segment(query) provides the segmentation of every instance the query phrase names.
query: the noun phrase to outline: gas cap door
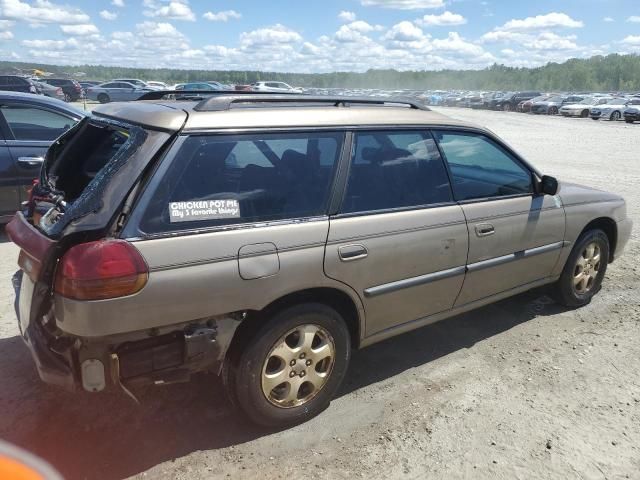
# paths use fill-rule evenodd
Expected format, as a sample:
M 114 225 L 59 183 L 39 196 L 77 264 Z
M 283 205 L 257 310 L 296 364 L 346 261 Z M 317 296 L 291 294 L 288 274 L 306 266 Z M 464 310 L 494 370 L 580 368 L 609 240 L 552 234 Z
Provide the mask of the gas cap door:
M 238 255 L 238 267 L 240 277 L 245 280 L 249 280 L 267 277 L 275 275 L 280 271 L 280 263 L 276 245 L 269 242 L 267 243 L 261 243 L 242 246 L 239 250 Z

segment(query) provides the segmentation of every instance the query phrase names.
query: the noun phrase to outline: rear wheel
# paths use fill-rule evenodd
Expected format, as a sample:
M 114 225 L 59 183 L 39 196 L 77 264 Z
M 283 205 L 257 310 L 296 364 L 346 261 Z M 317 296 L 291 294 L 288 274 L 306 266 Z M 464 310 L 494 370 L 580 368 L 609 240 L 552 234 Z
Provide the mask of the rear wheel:
M 511 111 L 512 108 L 510 103 L 505 103 L 503 106 L 503 111 L 507 112 Z
M 242 345 L 238 345 L 226 365 L 223 378 L 227 392 L 234 404 L 254 423 L 271 427 L 286 427 L 301 423 L 317 415 L 327 407 L 337 391 L 346 373 L 351 351 L 349 332 L 343 319 L 334 309 L 322 304 L 309 303 L 293 306 L 276 314 L 261 326 L 257 332 Z
M 548 114 L 551 115 L 556 115 L 558 114 L 558 110 L 557 107 L 550 107 L 548 111 Z
M 589 115 L 589 111 L 587 110 L 583 110 L 581 113 L 580 117 L 583 118 L 587 118 Z
M 619 111 L 615 111 L 611 113 L 610 118 L 611 121 L 616 121 L 620 120 L 621 116 L 621 115 Z
M 599 120 L 599 117 L 591 117 L 592 120 L 597 121 Z
M 558 303 L 570 307 L 579 307 L 589 303 L 594 295 L 599 291 L 606 271 L 609 257 L 609 243 L 608 238 L 602 230 L 595 229 L 583 233 L 576 243 L 566 263 L 560 278 L 553 286 L 552 294 Z
M 106 94 L 103 93 L 99 94 L 97 98 L 100 103 L 108 103 L 110 100 L 109 96 Z

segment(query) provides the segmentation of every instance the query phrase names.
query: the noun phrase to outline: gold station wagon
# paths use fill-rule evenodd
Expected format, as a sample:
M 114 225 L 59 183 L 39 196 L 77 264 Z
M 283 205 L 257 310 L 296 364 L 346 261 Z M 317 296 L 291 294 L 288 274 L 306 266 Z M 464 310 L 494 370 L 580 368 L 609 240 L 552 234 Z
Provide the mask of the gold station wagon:
M 14 279 L 20 328 L 44 382 L 95 392 L 111 388 L 129 390 L 139 383 L 163 384 L 187 380 L 196 372 L 208 371 L 220 374 L 231 399 L 251 421 L 270 426 L 289 426 L 313 417 L 327 406 L 345 377 L 352 350 L 546 284 L 560 303 L 574 308 L 588 303 L 600 288 L 608 264 L 621 254 L 632 230 L 623 199 L 617 195 L 556 180 L 542 174 L 488 130 L 448 118 L 410 100 L 246 94 L 101 105 L 51 146 L 30 200 L 6 228 L 11 239 L 20 247 L 19 270 Z

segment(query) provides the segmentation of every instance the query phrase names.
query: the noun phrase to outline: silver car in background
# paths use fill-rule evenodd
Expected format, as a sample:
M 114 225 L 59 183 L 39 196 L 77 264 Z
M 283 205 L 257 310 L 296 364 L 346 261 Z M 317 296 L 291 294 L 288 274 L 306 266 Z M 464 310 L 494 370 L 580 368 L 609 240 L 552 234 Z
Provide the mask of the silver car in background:
M 565 104 L 559 109 L 559 113 L 564 116 L 588 118 L 590 110 L 592 107 L 606 103 L 612 97 L 601 96 L 603 97 L 588 96 L 579 102 L 572 104 Z
M 594 120 L 603 119 L 613 121 L 617 121 L 623 119 L 623 114 L 627 106 L 632 105 L 640 105 L 640 99 L 634 98 L 634 99 L 622 97 L 611 99 L 605 103 L 591 108 L 590 111 L 590 117 Z
M 101 84 L 87 89 L 86 92 L 86 98 L 90 100 L 95 100 L 104 103 L 124 101 L 131 101 L 136 100 L 147 92 L 153 91 L 152 88 L 138 86 L 134 84 L 120 81 L 114 81 Z

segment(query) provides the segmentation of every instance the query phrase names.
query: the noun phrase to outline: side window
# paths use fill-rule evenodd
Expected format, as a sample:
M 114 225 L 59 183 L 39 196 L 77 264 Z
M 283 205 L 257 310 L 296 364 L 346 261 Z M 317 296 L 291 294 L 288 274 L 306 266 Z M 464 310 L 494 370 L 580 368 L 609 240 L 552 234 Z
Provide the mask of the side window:
M 140 226 L 143 232 L 152 233 L 212 226 L 325 215 L 335 170 L 345 134 L 334 132 L 317 133 L 260 133 L 237 135 L 199 135 L 186 138 L 165 173 L 147 208 Z
M 452 179 L 454 193 L 457 200 L 464 200 L 532 193 L 533 189 L 531 172 L 501 147 L 488 138 L 480 134 L 457 132 L 434 132 L 436 138 L 448 164 Z
M 451 202 L 452 194 L 445 167 L 434 141 L 428 132 L 408 131 L 372 131 L 370 132 L 359 132 L 354 135 L 354 145 L 347 187 L 341 211 L 345 213 L 364 212 Z
M 16 140 L 52 141 L 74 125 L 75 121 L 68 117 L 51 111 L 35 107 L 18 105 L 4 105 L 0 110 Z

